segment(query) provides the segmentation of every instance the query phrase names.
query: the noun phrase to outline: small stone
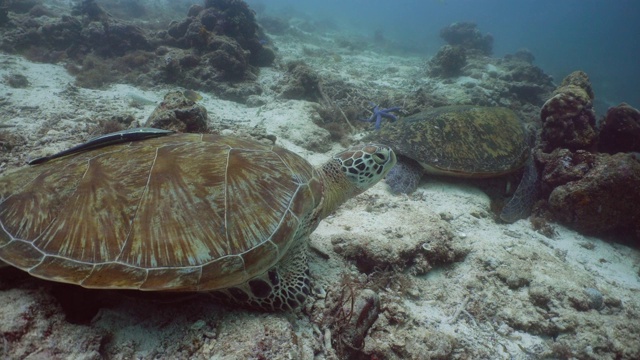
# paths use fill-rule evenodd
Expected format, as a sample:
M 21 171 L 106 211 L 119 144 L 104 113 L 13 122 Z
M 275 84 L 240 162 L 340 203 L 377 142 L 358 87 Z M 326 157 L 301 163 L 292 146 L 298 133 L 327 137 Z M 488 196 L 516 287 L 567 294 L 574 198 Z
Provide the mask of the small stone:
M 251 95 L 247 97 L 246 103 L 247 107 L 254 108 L 259 107 L 266 104 L 267 103 L 266 99 L 258 95 Z
M 200 319 L 201 320 L 198 320 L 191 325 L 190 329 L 196 331 L 201 329 L 206 326 L 206 322 L 204 320 Z
M 591 309 L 600 310 L 604 305 L 604 299 L 602 293 L 598 290 L 594 288 L 587 288 L 583 291 L 587 296 L 589 300 L 589 305 Z
M 3 78 L 5 83 L 9 86 L 13 88 L 26 88 L 30 86 L 30 83 L 26 76 L 25 76 L 21 74 L 14 73 L 6 75 Z
M 443 212 L 439 214 L 440 218 L 445 221 L 450 221 L 454 219 L 453 215 L 449 212 Z

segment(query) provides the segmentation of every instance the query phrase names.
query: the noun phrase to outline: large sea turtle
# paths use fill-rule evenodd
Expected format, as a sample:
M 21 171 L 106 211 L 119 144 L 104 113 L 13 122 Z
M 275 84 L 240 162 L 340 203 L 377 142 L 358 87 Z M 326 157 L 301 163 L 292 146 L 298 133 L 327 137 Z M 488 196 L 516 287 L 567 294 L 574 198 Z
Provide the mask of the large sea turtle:
M 282 310 L 297 307 L 304 301 L 310 290 L 306 256 L 308 238 L 319 222 L 346 200 L 364 191 L 382 179 L 397 161 L 393 152 L 388 146 L 369 144 L 356 146 L 335 155 L 323 165 L 315 169 L 301 157 L 282 148 L 237 138 L 206 134 L 171 134 L 157 129 L 143 129 L 106 135 L 57 155 L 35 160 L 36 164 L 16 171 L 0 178 L 0 259 L 37 277 L 91 288 L 163 291 L 213 291 L 233 302 L 264 310 Z
M 530 146 L 527 135 L 516 114 L 509 109 L 500 107 L 460 106 L 447 106 L 427 110 L 388 124 L 364 139 L 367 141 L 375 141 L 389 145 L 398 154 L 398 164 L 387 176 L 386 181 L 395 193 L 410 193 L 414 191 L 424 173 L 446 175 L 471 178 L 486 178 L 509 174 L 525 167 L 525 171 L 521 182 L 513 197 L 502 210 L 501 219 L 507 222 L 513 222 L 527 215 L 532 205 L 536 185 L 537 173 L 530 155 Z

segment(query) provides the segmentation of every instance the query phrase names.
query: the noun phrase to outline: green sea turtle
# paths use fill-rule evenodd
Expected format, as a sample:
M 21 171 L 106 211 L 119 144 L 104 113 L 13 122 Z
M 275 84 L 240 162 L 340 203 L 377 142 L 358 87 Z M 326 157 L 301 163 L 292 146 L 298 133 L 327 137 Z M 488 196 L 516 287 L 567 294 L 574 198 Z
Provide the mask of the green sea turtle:
M 371 144 L 356 146 L 335 155 L 323 165 L 315 169 L 301 157 L 282 148 L 236 138 L 209 134 L 171 134 L 157 128 L 125 131 L 100 137 L 64 153 L 32 161 L 33 165 L 0 177 L 0 259 L 37 277 L 92 288 L 161 291 L 209 291 L 232 302 L 267 311 L 293 308 L 303 303 L 310 291 L 306 255 L 309 235 L 326 216 L 348 199 L 363 192 L 383 178 L 396 162 L 394 152 L 387 146 Z
M 388 124 L 366 138 L 365 141 L 375 141 L 389 145 L 398 154 L 398 164 L 387 176 L 386 181 L 395 193 L 410 193 L 414 191 L 424 173 L 446 175 L 471 178 L 483 178 L 494 177 L 512 173 L 525 167 L 523 178 L 513 197 L 503 209 L 500 216 L 503 221 L 513 222 L 528 215 L 533 202 L 536 185 L 537 173 L 530 155 L 530 146 L 527 135 L 516 114 L 507 108 L 497 107 L 462 106 L 447 106 L 427 110 Z

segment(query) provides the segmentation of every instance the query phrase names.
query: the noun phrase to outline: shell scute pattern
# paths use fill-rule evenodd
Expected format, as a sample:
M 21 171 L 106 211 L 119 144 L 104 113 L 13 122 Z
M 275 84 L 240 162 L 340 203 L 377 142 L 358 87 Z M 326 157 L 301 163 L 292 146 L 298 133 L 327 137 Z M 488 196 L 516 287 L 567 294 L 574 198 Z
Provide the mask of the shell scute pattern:
M 27 239 L 34 239 L 46 229 L 57 214 L 64 210 L 60 198 L 67 196 L 74 191 L 75 186 L 86 170 L 82 168 L 65 168 L 64 169 L 54 168 L 47 169 L 34 178 L 31 174 L 21 173 L 14 177 L 8 178 L 0 184 L 1 197 L 3 205 L 0 209 L 0 216 L 17 220 L 10 223 L 4 224 L 5 229 L 18 238 Z M 3 232 L 0 236 L 0 247 L 10 241 L 11 237 Z M 45 205 L 50 207 L 51 211 L 45 212 L 37 211 Z M 23 189 L 18 193 L 13 195 L 13 189 Z M 60 196 L 50 196 L 56 193 Z
M 321 198 L 322 185 L 309 164 L 298 156 L 282 149 L 243 140 L 213 135 L 181 134 L 95 149 L 68 157 L 53 160 L 24 171 L 4 176 L 0 181 L 0 257 L 36 276 L 91 287 L 154 290 L 206 290 L 223 288 L 241 283 L 274 266 L 294 240 L 311 231 L 302 223 L 311 217 Z
M 8 258 L 15 259 L 13 262 L 15 266 L 22 268 L 31 268 L 39 264 L 42 259 L 42 253 L 28 243 L 19 241 L 7 241 L 6 245 L 2 245 L 2 252 L 4 257 Z
M 490 177 L 510 172 L 522 167 L 528 156 L 529 148 L 523 128 L 515 113 L 509 109 L 496 107 L 458 106 L 448 106 L 424 111 L 383 127 L 375 136 L 375 140 L 392 145 L 398 153 L 417 161 L 426 169 L 438 172 L 471 177 Z
M 92 264 L 75 261 L 54 256 L 47 256 L 42 259 L 42 261 L 25 268 L 31 269 L 31 274 L 35 276 L 44 277 L 56 281 L 79 284 L 90 274 L 93 269 L 93 265 Z M 27 245 L 23 242 L 15 242 L 14 243 Z M 37 251 L 33 247 L 29 245 L 32 250 Z

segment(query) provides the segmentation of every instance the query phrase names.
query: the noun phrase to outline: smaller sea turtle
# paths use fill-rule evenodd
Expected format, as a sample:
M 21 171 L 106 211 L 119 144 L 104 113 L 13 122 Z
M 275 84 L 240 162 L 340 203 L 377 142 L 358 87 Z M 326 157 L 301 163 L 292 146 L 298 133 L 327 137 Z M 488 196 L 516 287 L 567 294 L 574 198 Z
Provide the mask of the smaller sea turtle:
M 512 173 L 525 167 L 523 178 L 513 197 L 504 208 L 500 216 L 503 221 L 513 222 L 528 215 L 533 202 L 536 185 L 537 173 L 530 155 L 530 145 L 523 127 L 516 114 L 509 109 L 500 107 L 459 106 L 447 106 L 427 110 L 388 124 L 365 138 L 365 141 L 376 141 L 391 146 L 398 155 L 398 163 L 385 179 L 395 193 L 410 193 L 414 191 L 424 173 L 446 175 L 470 178 L 488 178 Z
M 145 128 L 104 135 L 61 153 L 32 161 L 32 165 L 0 177 L 0 260 L 44 279 L 80 285 L 89 288 L 159 291 L 209 291 L 231 302 L 262 310 L 283 310 L 301 306 L 310 291 L 306 255 L 309 235 L 323 219 L 349 198 L 361 193 L 382 179 L 397 161 L 393 152 L 388 146 L 372 144 L 359 145 L 338 153 L 322 166 L 314 168 L 300 156 L 282 148 L 231 137 L 208 134 L 173 134 L 169 131 Z

